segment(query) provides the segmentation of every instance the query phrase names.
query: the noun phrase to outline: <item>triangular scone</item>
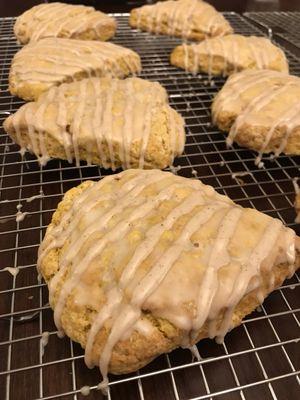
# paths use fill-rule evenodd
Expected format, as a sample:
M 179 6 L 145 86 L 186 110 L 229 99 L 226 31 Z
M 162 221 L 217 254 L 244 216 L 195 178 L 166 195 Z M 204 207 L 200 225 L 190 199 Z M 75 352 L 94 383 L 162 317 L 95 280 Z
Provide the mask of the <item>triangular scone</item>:
M 282 153 L 300 155 L 300 78 L 298 77 L 274 71 L 266 70 L 256 71 L 246 70 L 229 77 L 227 81 L 212 103 L 212 115 L 213 121 L 221 130 L 230 131 L 226 141 L 230 146 L 234 142 L 259 152 L 256 163 L 260 164 L 263 153 L 275 152 L 275 157 Z
M 171 54 L 170 60 L 171 64 L 180 68 L 184 69 L 193 73 L 204 72 L 210 75 L 221 75 L 226 76 L 245 69 L 267 69 L 288 72 L 288 64 L 284 52 L 278 47 L 271 43 L 269 39 L 262 37 L 248 36 L 250 37 L 235 34 L 217 38 L 208 39 L 198 44 L 183 44 L 175 48 Z
M 52 88 L 40 96 L 37 101 L 25 104 L 14 114 L 8 117 L 4 123 L 4 128 L 21 148 L 29 150 L 36 155 L 43 166 L 50 158 L 57 158 L 66 159 L 70 162 L 75 158 L 77 166 L 81 160 L 115 170 L 117 167 L 162 168 L 172 164 L 174 157 L 182 153 L 185 141 L 184 122 L 181 116 L 169 106 L 166 91 L 159 83 L 147 81 L 137 78 L 130 78 L 123 80 L 108 78 L 90 78 Z
M 179 0 L 177 1 L 169 0 L 167 1 L 159 2 L 153 5 L 146 5 L 132 10 L 130 16 L 129 24 L 133 27 L 146 31 L 168 35 L 181 37 L 189 39 L 201 40 L 207 37 L 221 36 L 234 32 L 229 23 L 221 13 L 217 12 L 215 8 L 206 2 L 198 0 Z
M 88 366 L 99 365 L 104 379 L 108 371 L 116 374 L 131 372 L 143 366 L 159 355 L 180 346 L 187 347 L 206 337 L 222 339 L 229 330 L 241 323 L 242 318 L 254 310 L 272 290 L 276 288 L 299 267 L 299 257 L 295 249 L 298 239 L 292 229 L 285 227 L 279 219 L 275 219 L 255 210 L 242 208 L 199 181 L 156 170 L 129 170 L 119 174 L 106 177 L 98 182 L 85 182 L 67 192 L 54 215 L 39 250 L 38 268 L 48 284 L 50 291 L 50 301 L 58 331 L 62 330 L 86 349 L 85 359 Z
M 25 44 L 31 41 L 35 41 L 49 37 L 55 37 L 89 40 L 107 40 L 114 36 L 116 29 L 116 20 L 113 18 L 91 7 L 80 5 L 71 5 L 58 2 L 47 4 L 40 4 L 31 8 L 18 17 L 14 26 L 14 32 L 19 42 Z
M 111 43 L 91 41 L 64 39 L 48 38 L 26 45 L 14 56 L 11 67 L 9 77 L 9 89 L 12 94 L 17 96 L 26 100 L 33 100 L 37 99 L 39 95 L 53 86 L 56 86 L 64 82 L 70 82 L 93 76 L 109 76 L 121 78 L 140 72 L 141 68 L 141 63 L 139 55 L 133 51 L 124 47 Z

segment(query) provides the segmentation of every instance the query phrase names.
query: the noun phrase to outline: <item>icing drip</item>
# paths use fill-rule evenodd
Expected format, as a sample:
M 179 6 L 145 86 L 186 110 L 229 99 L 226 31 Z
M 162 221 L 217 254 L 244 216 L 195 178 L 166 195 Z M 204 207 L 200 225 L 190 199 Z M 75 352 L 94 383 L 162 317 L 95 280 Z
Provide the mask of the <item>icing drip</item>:
M 42 333 L 40 341 L 41 345 L 41 352 L 42 358 L 44 354 L 44 350 L 48 343 L 49 339 L 49 334 L 50 336 L 49 332 L 46 331 Z
M 20 145 L 25 141 L 20 137 L 19 126 L 24 117 L 28 128 L 28 149 L 36 154 L 40 163 L 44 165 L 49 158 L 48 151 L 48 136 L 53 138 L 63 146 L 66 157 L 70 163 L 74 157 L 78 167 L 81 158 L 86 159 L 88 163 L 99 162 L 106 168 L 110 167 L 114 170 L 121 165 L 125 169 L 131 167 L 138 150 L 138 167 L 142 168 L 152 166 L 152 159 L 147 152 L 154 122 L 153 117 L 163 108 L 167 124 L 166 136 L 169 136 L 169 156 L 168 165 L 172 164 L 175 156 L 183 151 L 185 140 L 185 136 L 183 120 L 168 104 L 166 91 L 157 83 L 144 81 L 138 78 L 129 78 L 125 80 L 91 78 L 72 84 L 64 84 L 58 87 L 53 87 L 45 94 L 41 95 L 37 102 L 27 104 L 11 117 L 12 125 Z M 55 106 L 55 124 L 48 129 L 46 113 Z
M 247 293 L 256 289 L 259 301 L 263 301 L 261 269 L 270 274 L 270 287 L 272 283 L 272 270 L 277 254 L 273 249 L 282 250 L 284 260 L 292 265 L 295 261 L 295 234 L 290 228 L 284 228 L 281 222 L 254 211 L 243 209 L 196 180 L 189 180 L 156 170 L 131 170 L 106 178 L 97 183 L 91 183 L 75 200 L 58 224 L 47 235 L 39 250 L 38 267 L 51 249 L 60 249 L 69 240 L 60 257 L 59 270 L 49 284 L 50 301 L 54 308 L 55 324 L 61 332 L 62 326 L 62 317 L 68 297 L 74 292 L 89 290 L 82 296 L 83 304 L 92 294 L 92 288 L 85 289 L 85 275 L 91 268 L 99 274 L 100 257 L 109 246 L 116 244 L 122 260 L 126 260 L 116 279 L 117 264 L 116 257 L 108 262 L 108 268 L 102 271 L 101 289 L 105 298 L 100 309 L 96 309 L 87 335 L 85 355 L 86 364 L 90 367 L 95 366 L 94 344 L 98 333 L 104 326 L 108 333 L 100 353 L 99 365 L 104 380 L 98 388 L 107 389 L 109 364 L 115 345 L 120 341 L 129 339 L 134 330 L 150 338 L 154 329 L 143 310 L 150 310 L 154 316 L 165 318 L 176 327 L 186 332 L 181 344 L 184 348 L 192 346 L 197 339 L 202 327 L 207 323 L 209 337 L 216 337 L 220 342 L 231 326 L 233 313 L 236 306 Z M 140 229 L 141 238 L 131 252 L 122 253 L 123 244 L 127 247 L 127 237 Z M 191 270 L 189 291 L 185 275 L 180 275 L 185 268 L 193 268 L 194 261 L 197 267 Z M 182 303 L 194 303 L 193 311 L 182 311 Z M 248 241 L 243 241 L 243 228 L 248 232 L 247 226 L 252 230 Z M 221 325 L 217 325 L 217 318 L 222 310 L 226 310 Z M 158 219 L 157 209 L 166 209 L 163 219 Z M 166 235 L 173 235 L 166 245 L 162 247 Z M 255 231 L 251 225 L 244 225 L 248 219 L 256 224 Z M 226 279 L 220 278 L 228 268 L 231 272 Z M 184 264 L 185 257 L 191 253 L 195 255 Z M 181 285 L 186 287 L 181 291 Z
M 2 269 L 2 271 L 6 271 L 10 273 L 12 276 L 16 277 L 19 272 L 19 268 L 17 267 L 6 267 Z
M 91 390 L 89 386 L 83 386 L 82 388 L 81 386 L 80 393 L 84 396 L 88 396 L 90 394 L 90 390 Z

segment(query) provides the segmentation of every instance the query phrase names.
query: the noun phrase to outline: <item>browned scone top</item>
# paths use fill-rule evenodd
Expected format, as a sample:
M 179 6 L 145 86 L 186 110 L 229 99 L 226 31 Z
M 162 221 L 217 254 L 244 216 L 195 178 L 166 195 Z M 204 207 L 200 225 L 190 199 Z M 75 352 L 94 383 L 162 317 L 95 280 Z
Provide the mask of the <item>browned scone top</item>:
M 40 4 L 31 8 L 18 17 L 14 26 L 14 32 L 19 42 L 25 44 L 31 41 L 37 41 L 43 38 L 47 38 L 51 37 L 77 39 L 90 40 L 107 40 L 114 36 L 117 24 L 115 19 L 93 8 L 82 5 L 74 5 L 57 2 Z
M 183 44 L 176 47 L 172 52 L 170 58 L 171 64 L 193 73 L 204 72 L 210 75 L 221 75 L 225 76 L 247 69 L 269 69 L 287 73 L 289 69 L 287 60 L 283 51 L 268 39 L 264 37 L 250 36 L 245 36 L 237 34 L 231 34 L 221 37 L 209 38 L 197 44 Z
M 231 75 L 215 98 L 212 105 L 212 120 L 221 130 L 229 131 L 226 144 L 230 145 L 234 142 L 259 152 L 256 161 L 259 165 L 263 154 L 273 152 L 277 157 L 280 153 L 300 155 L 300 78 L 286 73 L 268 70 L 246 70 L 239 73 Z
M 128 170 L 119 174 L 106 177 L 98 182 L 87 181 L 67 192 L 55 212 L 39 250 L 38 268 L 48 284 L 50 292 L 50 302 L 57 327 L 83 346 L 86 352 L 85 360 L 88 366 L 99 365 L 105 381 L 107 371 L 116 374 L 126 373 L 137 370 L 159 355 L 180 346 L 189 346 L 206 337 L 217 337 L 220 341 L 228 331 L 241 323 L 242 318 L 256 308 L 270 292 L 276 288 L 299 267 L 299 256 L 295 249 L 298 241 L 294 231 L 284 226 L 281 222 L 255 210 L 242 208 L 199 181 L 185 178 L 157 170 Z
M 207 37 L 221 36 L 232 33 L 233 30 L 228 21 L 211 5 L 201 0 L 179 0 L 177 1 L 170 0 L 158 2 L 152 5 L 147 5 L 131 10 L 129 22 L 133 28 L 138 28 L 144 31 L 197 40 L 202 40 Z
M 184 119 L 169 105 L 166 90 L 157 82 L 152 82 L 135 77 L 122 80 L 108 77 L 104 78 L 91 78 L 51 87 L 50 90 L 40 95 L 36 101 L 23 105 L 16 113 L 9 116 L 4 123 L 4 129 L 23 150 L 28 150 L 36 155 L 41 165 L 45 165 L 50 158 L 58 158 L 67 160 L 71 162 L 75 159 L 78 166 L 82 159 L 92 164 L 114 169 L 119 168 L 164 168 L 172 164 L 175 157 L 183 152 L 185 142 Z

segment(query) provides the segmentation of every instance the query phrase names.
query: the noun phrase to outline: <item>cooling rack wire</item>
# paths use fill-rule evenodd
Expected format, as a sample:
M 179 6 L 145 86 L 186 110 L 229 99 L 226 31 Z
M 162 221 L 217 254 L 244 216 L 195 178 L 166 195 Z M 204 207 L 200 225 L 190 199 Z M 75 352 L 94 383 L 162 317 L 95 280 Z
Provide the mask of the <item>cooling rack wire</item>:
M 99 381 L 99 372 L 95 369 L 90 371 L 84 365 L 82 348 L 67 338 L 58 339 L 48 301 L 46 284 L 37 280 L 36 265 L 37 249 L 54 210 L 66 191 L 87 179 L 98 179 L 110 173 L 98 167 L 90 167 L 83 162 L 79 168 L 59 160 L 53 160 L 44 168 L 39 167 L 33 156 L 27 155 L 22 161 L 17 147 L 1 129 L 0 140 L 0 255 L 0 399 L 10 400 L 55 399 L 82 399 L 80 388 L 85 385 L 95 387 Z M 203 340 L 198 344 L 201 360 L 193 360 L 189 351 L 181 349 L 160 357 L 138 372 L 130 375 L 111 377 L 109 399 L 147 399 L 181 400 L 204 399 L 241 400 L 260 399 L 296 400 L 300 398 L 300 351 L 298 342 L 300 335 L 300 279 L 296 274 L 264 302 L 260 309 L 248 316 L 240 326 L 227 335 L 224 344 L 218 345 L 211 340 Z M 225 82 L 222 78 L 216 78 L 211 85 L 205 75 L 192 76 L 169 65 L 168 59 L 171 50 L 180 40 L 131 30 L 127 24 L 128 14 L 115 14 L 119 26 L 115 42 L 134 49 L 141 55 L 143 66 L 142 78 L 157 80 L 168 90 L 171 105 L 183 115 L 186 122 L 187 142 L 184 154 L 175 160 L 175 169 L 179 175 L 198 178 L 230 197 L 243 206 L 252 207 L 280 219 L 299 233 L 299 227 L 295 223 L 293 178 L 299 176 L 299 157 L 280 156 L 277 160 L 265 160 L 265 168 L 257 169 L 253 164 L 254 152 L 237 147 L 226 149 L 224 136 L 210 123 L 210 105 L 213 97 Z M 14 18 L 2 18 L 0 22 L 0 72 L 1 86 L 0 109 L 1 125 L 6 116 L 18 109 L 23 102 L 8 93 L 7 82 L 11 58 L 19 48 L 13 35 Z M 224 13 L 237 33 L 262 35 L 263 30 L 238 14 Z M 287 52 L 291 73 L 300 75 L 299 59 L 292 52 Z M 16 207 L 21 204 L 26 216 L 23 221 L 16 222 Z M 30 322 L 20 323 L 15 319 L 36 313 L 36 318 Z M 44 331 L 49 332 L 49 342 L 43 351 L 41 336 Z M 89 399 L 102 399 L 102 394 L 92 389 Z M 13 276 L 3 268 L 18 267 L 18 274 Z M 231 175 L 237 172 L 250 173 L 237 180 Z M 39 196 L 30 202 L 25 201 L 35 195 Z

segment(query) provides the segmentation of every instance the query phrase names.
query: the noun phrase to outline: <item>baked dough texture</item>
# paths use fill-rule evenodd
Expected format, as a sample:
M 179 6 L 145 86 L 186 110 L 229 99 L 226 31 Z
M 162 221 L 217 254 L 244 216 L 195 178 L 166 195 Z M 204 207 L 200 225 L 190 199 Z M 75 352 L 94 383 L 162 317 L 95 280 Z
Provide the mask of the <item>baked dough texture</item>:
M 207 39 L 198 44 L 183 44 L 175 48 L 171 54 L 170 60 L 171 64 L 185 70 L 193 73 L 204 72 L 210 75 L 220 75 L 227 76 L 233 73 L 247 69 L 267 69 L 288 72 L 288 64 L 284 52 L 278 47 L 271 43 L 269 39 L 262 37 L 251 36 L 247 37 L 242 35 L 233 34 L 228 36 Z
M 14 114 L 8 117 L 4 123 L 4 129 L 23 150 L 28 150 L 35 154 L 41 164 L 45 165 L 49 158 L 58 158 L 65 159 L 71 162 L 75 158 L 77 166 L 81 160 L 115 170 L 119 167 L 128 168 L 164 168 L 173 163 L 174 157 L 182 153 L 185 141 L 184 122 L 182 117 L 173 109 L 169 105 L 166 91 L 159 83 L 147 81 L 139 78 L 129 78 L 122 80 L 107 78 L 89 78 L 77 82 L 65 83 L 42 94 L 37 101 L 25 104 Z
M 37 99 L 39 95 L 53 86 L 56 86 L 64 82 L 68 82 L 80 80 L 88 77 L 95 76 L 99 77 L 108 76 L 123 78 L 131 74 L 135 74 L 141 72 L 141 63 L 139 55 L 132 50 L 110 43 L 91 41 L 65 39 L 47 38 L 24 46 L 14 57 L 12 63 L 9 76 L 9 89 L 12 94 L 17 96 L 26 100 L 33 100 Z
M 133 28 L 138 28 L 145 31 L 196 40 L 199 41 L 207 37 L 221 36 L 232 33 L 233 29 L 221 13 L 217 12 L 215 8 L 206 2 L 198 0 L 180 0 L 176 1 L 171 0 L 159 2 L 153 5 L 147 5 L 131 10 L 129 22 Z
M 179 346 L 188 347 L 205 337 L 217 337 L 220 341 L 228 331 L 241 323 L 243 317 L 254 310 L 272 290 L 281 285 L 285 278 L 292 275 L 299 265 L 299 259 L 296 255 L 297 238 L 293 230 L 284 226 L 281 221 L 254 210 L 240 207 L 224 196 L 197 180 L 185 178 L 157 170 L 128 170 L 119 174 L 108 176 L 98 182 L 87 181 L 67 192 L 54 214 L 39 250 L 38 269 L 48 284 L 50 295 L 50 302 L 57 327 L 85 348 L 85 359 L 88 366 L 99 365 L 105 382 L 107 372 L 118 374 L 134 371 L 148 363 L 154 358 Z
M 58 2 L 47 4 L 40 4 L 31 8 L 18 17 L 14 26 L 14 33 L 20 43 L 25 44 L 31 41 L 37 41 L 43 38 L 52 37 L 91 40 L 99 40 L 104 41 L 113 37 L 115 33 L 117 24 L 115 19 L 91 7 L 80 5 L 71 5 Z
M 300 151 L 300 78 L 280 72 L 267 70 L 247 70 L 230 76 L 221 90 L 216 96 L 212 105 L 212 115 L 213 121 L 221 130 L 229 131 L 226 144 L 230 145 L 235 142 L 242 146 L 255 150 L 259 153 L 256 159 L 257 165 L 261 166 L 261 159 L 263 154 L 273 152 L 276 157 L 281 153 L 299 155 Z

